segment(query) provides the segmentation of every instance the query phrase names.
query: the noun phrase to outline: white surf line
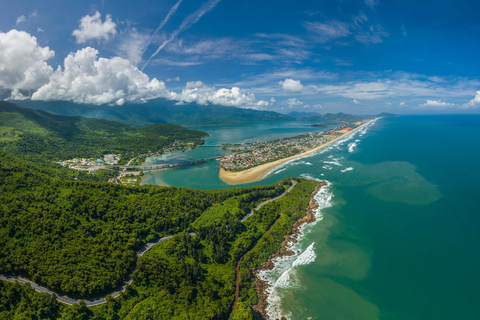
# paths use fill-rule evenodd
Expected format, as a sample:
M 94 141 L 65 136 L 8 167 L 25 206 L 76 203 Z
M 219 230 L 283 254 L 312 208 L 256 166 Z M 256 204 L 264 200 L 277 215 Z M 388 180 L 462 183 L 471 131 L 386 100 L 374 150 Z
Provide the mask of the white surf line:
M 339 139 L 329 143 L 315 152 L 302 156 L 280 163 L 272 168 L 260 177 L 260 181 L 273 173 L 277 170 L 282 168 L 295 161 L 306 158 L 315 156 L 328 150 L 332 147 L 336 146 L 341 143 L 349 139 L 361 129 L 366 129 L 361 135 L 365 134 L 366 130 L 372 125 L 380 118 L 375 118 L 353 130 L 348 133 L 343 137 Z
M 58 294 L 27 279 L 18 276 L 4 275 L 0 274 L 0 280 L 11 282 L 17 281 L 24 284 L 29 283 L 33 289 L 39 292 L 49 294 L 55 294 L 56 300 L 67 305 L 72 305 L 83 300 L 88 308 L 106 303 L 106 296 L 110 295 L 114 298 L 119 297 L 121 293 L 125 291 L 128 286 L 132 284 L 133 280 L 131 277 L 135 269 L 128 276 L 124 282 L 112 292 L 97 298 L 74 299 L 67 296 Z M 170 240 L 174 236 L 167 236 L 146 244 L 135 255 L 136 260 L 143 255 L 154 246 L 159 243 Z M 266 204 L 277 200 L 283 197 L 290 192 L 297 183 L 295 180 L 291 180 L 292 184 L 285 192 L 278 196 L 260 203 L 255 209 L 257 211 Z M 242 223 L 253 215 L 254 211 L 253 210 L 241 219 Z M 195 233 L 189 233 L 188 236 L 195 236 Z
M 315 224 L 323 219 L 323 210 L 332 206 L 332 199 L 333 195 L 328 188 L 332 185 L 326 180 L 327 184 L 320 189 L 314 197 L 318 207 L 315 211 L 316 220 L 311 223 L 306 223 L 301 226 L 299 234 L 296 236 L 297 242 L 287 244 L 287 249 L 296 253 L 291 256 L 283 256 L 273 259 L 274 268 L 270 270 L 263 270 L 256 276 L 260 279 L 266 282 L 268 286 L 266 290 L 267 294 L 267 304 L 266 311 L 269 319 L 279 319 L 283 317 L 290 319 L 290 315 L 285 313 L 282 309 L 282 296 L 278 289 L 288 289 L 295 286 L 295 271 L 298 266 L 306 265 L 315 261 L 316 255 L 314 248 L 315 242 L 313 242 L 304 250 L 299 249 L 301 239 L 305 233 L 305 229 Z M 324 181 L 305 174 L 300 175 L 307 179 L 317 181 Z

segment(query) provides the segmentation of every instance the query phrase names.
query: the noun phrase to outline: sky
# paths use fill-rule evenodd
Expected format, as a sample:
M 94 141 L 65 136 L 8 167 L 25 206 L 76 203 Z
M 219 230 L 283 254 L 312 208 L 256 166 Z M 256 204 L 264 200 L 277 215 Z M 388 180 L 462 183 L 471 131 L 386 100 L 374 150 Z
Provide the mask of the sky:
M 186 103 L 213 104 L 282 112 L 299 111 L 325 113 L 340 112 L 363 114 L 390 112 L 401 114 L 430 113 L 480 113 L 480 1 L 343 0 L 300 1 L 274 0 L 177 0 L 101 1 L 17 0 L 0 2 L 0 97 L 6 99 L 61 100 L 98 105 L 107 104 L 112 106 L 161 98 L 177 101 L 179 108 Z

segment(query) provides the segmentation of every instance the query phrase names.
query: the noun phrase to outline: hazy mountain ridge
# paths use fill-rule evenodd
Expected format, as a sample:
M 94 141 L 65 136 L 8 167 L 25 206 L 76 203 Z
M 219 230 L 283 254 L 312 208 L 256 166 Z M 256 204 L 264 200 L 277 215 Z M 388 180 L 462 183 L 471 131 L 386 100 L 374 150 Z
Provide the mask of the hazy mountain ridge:
M 33 101 L 29 100 L 15 101 L 18 105 L 30 108 L 43 110 L 57 114 L 73 116 L 81 116 L 91 118 L 100 118 L 117 121 L 134 126 L 145 126 L 152 123 L 168 123 L 191 126 L 200 125 L 213 125 L 237 123 L 246 123 L 272 121 L 284 121 L 293 120 L 292 117 L 271 111 L 264 111 L 224 106 L 212 105 L 201 105 L 194 103 L 179 105 L 174 101 L 159 98 L 138 104 L 128 103 L 121 106 L 95 105 L 81 104 L 65 101 Z

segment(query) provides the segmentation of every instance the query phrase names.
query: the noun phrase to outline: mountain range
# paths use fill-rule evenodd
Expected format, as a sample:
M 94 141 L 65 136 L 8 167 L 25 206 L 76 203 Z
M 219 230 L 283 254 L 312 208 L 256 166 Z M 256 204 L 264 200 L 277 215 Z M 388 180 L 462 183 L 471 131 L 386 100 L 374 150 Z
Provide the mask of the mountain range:
M 17 104 L 24 107 L 43 110 L 57 114 L 72 116 L 81 116 L 89 118 L 99 118 L 118 121 L 129 125 L 138 127 L 147 125 L 153 123 L 168 123 L 186 126 L 230 124 L 275 121 L 284 121 L 293 120 L 293 118 L 282 114 L 270 111 L 263 111 L 224 106 L 210 105 L 201 105 L 193 103 L 178 105 L 173 101 L 160 98 L 141 103 L 127 103 L 121 106 L 113 106 L 103 105 L 99 106 L 62 101 L 34 101 L 30 100 L 12 101 Z

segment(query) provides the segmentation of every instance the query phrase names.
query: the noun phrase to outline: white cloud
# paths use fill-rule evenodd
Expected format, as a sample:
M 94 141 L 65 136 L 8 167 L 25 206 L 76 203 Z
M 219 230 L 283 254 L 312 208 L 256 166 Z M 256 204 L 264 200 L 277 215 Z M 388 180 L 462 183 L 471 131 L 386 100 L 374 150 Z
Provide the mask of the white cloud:
M 13 29 L 6 33 L 0 32 L 0 88 L 29 90 L 36 89 L 46 83 L 54 70 L 48 65 L 46 61 L 53 57 L 55 53 L 47 47 L 39 47 L 36 37 L 32 36 L 26 32 Z
M 27 16 L 23 15 L 19 16 L 16 20 L 16 23 L 17 25 L 21 23 L 26 21 L 28 19 L 35 17 L 37 17 L 39 11 L 35 10 L 29 14 L 28 13 L 28 17 Z
M 185 31 L 200 20 L 204 15 L 214 9 L 221 0 L 209 0 L 208 2 L 204 3 L 201 7 L 191 14 L 184 19 L 179 27 L 175 31 L 171 33 L 170 37 L 163 42 L 151 56 L 147 62 L 146 62 L 142 68 L 142 71 L 146 66 L 167 44 L 176 39 L 179 34 Z
M 23 15 L 19 16 L 16 20 L 16 23 L 17 25 L 25 21 L 26 21 L 26 17 Z
M 404 106 L 405 104 L 405 102 L 401 102 L 400 105 L 400 106 Z
M 373 8 L 378 5 L 379 1 L 380 0 L 365 0 L 366 5 L 367 5 L 372 8 Z
M 280 81 L 279 83 L 282 87 L 282 89 L 288 92 L 293 93 L 297 93 L 301 92 L 306 88 L 301 84 L 301 80 L 285 79 L 285 81 Z
M 172 6 L 166 16 L 154 32 L 149 38 L 148 42 L 146 44 L 144 49 L 146 49 L 151 43 L 158 33 L 165 25 L 169 20 L 172 15 L 174 15 L 180 5 L 183 1 L 184 0 L 178 0 L 176 4 Z
M 383 26 L 379 25 L 371 25 L 367 31 L 363 31 L 356 35 L 355 37 L 358 41 L 362 43 L 367 44 L 373 43 L 374 44 L 378 43 L 382 43 L 384 38 L 388 37 L 389 35 L 385 28 Z
M 353 102 L 355 104 L 360 104 L 360 103 L 357 99 L 353 99 L 352 103 Z
M 120 38 L 118 49 L 119 56 L 127 59 L 136 66 L 142 61 L 142 57 L 145 49 L 148 44 L 150 36 L 146 34 L 139 33 L 136 28 L 132 28 L 125 31 L 121 32 L 119 36 Z
M 49 82 L 37 90 L 32 96 L 32 100 L 66 100 L 78 103 L 101 104 L 116 104 L 120 105 L 127 101 L 142 101 L 160 97 L 171 98 L 171 94 L 166 88 L 164 83 L 155 78 L 150 80 L 148 76 L 140 71 L 127 60 L 119 57 L 109 59 L 97 57 L 98 51 L 89 46 L 74 53 L 70 53 L 65 59 L 63 69 L 59 67 L 51 77 Z
M 217 90 L 215 87 L 211 87 L 206 85 L 200 81 L 196 81 L 194 82 L 188 82 L 180 94 L 174 93 L 172 91 L 172 99 L 187 103 L 191 102 L 195 102 L 199 104 L 206 105 L 210 103 L 218 105 L 239 107 L 246 108 L 262 109 L 269 106 L 271 103 L 263 100 L 257 101 L 254 94 L 248 93 L 244 93 L 237 87 L 233 87 L 232 89 L 222 88 Z
M 372 74 L 368 76 L 376 80 L 361 80 L 345 82 L 338 84 L 333 84 L 309 86 L 310 90 L 316 90 L 317 93 L 323 93 L 328 95 L 345 97 L 346 98 L 367 100 L 380 99 L 392 97 L 425 97 L 426 99 L 439 98 L 465 97 L 466 95 L 470 95 L 474 92 L 474 88 L 479 86 L 480 82 L 476 80 L 460 79 L 454 78 L 446 80 L 440 86 L 438 82 L 429 81 L 428 77 L 414 74 L 395 73 L 380 79 L 380 74 Z M 356 76 L 360 78 L 365 78 L 365 74 Z
M 311 32 L 315 33 L 316 37 L 319 42 L 323 43 L 345 37 L 349 36 L 351 33 L 347 24 L 336 20 L 325 23 L 317 22 L 305 22 L 304 27 Z
M 169 78 L 165 81 L 169 82 L 174 81 L 178 81 L 176 82 L 180 81 L 180 77 L 176 76 L 178 77 L 173 78 Z
M 478 91 L 477 90 L 476 95 L 472 100 L 462 106 L 465 108 L 479 108 L 480 106 L 480 91 Z
M 297 100 L 297 98 L 291 98 L 284 101 L 284 102 L 287 106 L 291 108 L 295 108 L 303 105 L 304 103 L 301 101 Z
M 37 28 L 37 32 L 40 33 L 40 32 L 44 32 L 44 30 L 42 28 L 38 27 Z
M 422 107 L 438 109 L 443 109 L 448 108 L 453 106 L 455 105 L 451 103 L 447 103 L 440 100 L 427 100 L 427 102 L 418 106 Z
M 72 35 L 76 37 L 76 43 L 84 43 L 89 40 L 95 39 L 98 40 L 103 39 L 107 41 L 117 33 L 116 28 L 116 24 L 112 20 L 111 15 L 107 14 L 104 22 L 102 22 L 100 13 L 97 10 L 93 16 L 87 15 L 81 18 L 80 23 L 79 29 L 73 31 Z

